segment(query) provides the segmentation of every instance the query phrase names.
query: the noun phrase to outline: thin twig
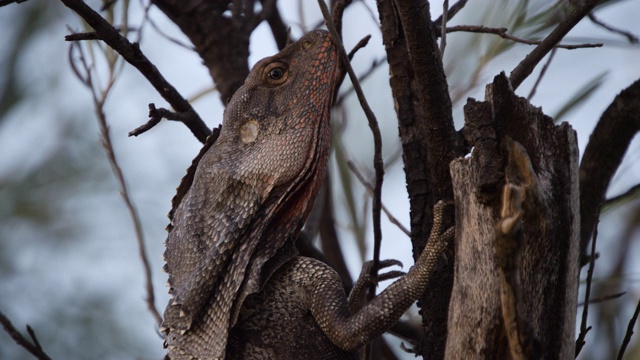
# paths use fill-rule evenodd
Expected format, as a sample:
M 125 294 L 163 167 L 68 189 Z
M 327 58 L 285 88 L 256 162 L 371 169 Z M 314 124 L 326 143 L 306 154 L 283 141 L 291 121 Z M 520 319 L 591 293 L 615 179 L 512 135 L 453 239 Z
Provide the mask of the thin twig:
M 128 136 L 137 136 L 149 130 L 158 124 L 163 118 L 167 120 L 174 121 L 178 121 L 184 123 L 191 121 L 191 117 L 194 113 L 181 113 L 175 112 L 162 108 L 156 108 L 152 102 L 149 106 L 149 120 L 144 124 L 133 130 L 128 133 Z
M 598 303 L 602 302 L 619 298 L 627 293 L 624 291 L 622 292 L 603 296 L 595 298 L 589 300 L 589 305 Z M 578 303 L 578 306 L 582 306 L 585 304 L 583 303 Z
M 132 43 L 118 32 L 113 26 L 81 0 L 61 0 L 65 5 L 74 11 L 84 19 L 95 31 L 104 42 L 117 52 L 129 63 L 139 70 L 165 100 L 177 111 L 183 113 L 192 113 L 189 121 L 184 123 L 192 132 L 197 139 L 204 143 L 211 131 L 202 120 L 187 100 L 182 97 L 178 92 L 162 75 L 158 70 L 141 51 L 137 43 Z
M 540 73 L 528 96 L 527 95 L 527 100 L 531 100 L 535 94 L 539 85 L 547 70 L 550 64 L 554 57 L 557 50 L 557 48 L 554 48 L 550 53 L 549 57 L 547 61 L 542 68 Z
M 41 350 L 42 350 L 42 347 L 35 333 L 35 332 L 31 326 L 27 324 L 26 326 L 27 332 L 32 340 L 35 347 Z
M 603 208 L 605 208 L 615 204 L 621 201 L 623 201 L 638 195 L 639 192 L 640 194 L 640 184 L 636 184 L 622 194 L 615 196 L 605 200 L 603 203 Z
M 640 313 L 640 298 L 633 315 L 629 322 L 626 333 L 620 348 L 617 358 L 617 360 L 622 360 L 624 354 L 634 332 L 633 330 L 638 317 Z
M 292 42 L 290 38 L 290 27 L 284 23 L 277 6 L 274 7 L 270 14 L 266 18 L 268 24 L 270 28 L 279 50 L 281 50 L 287 45 Z M 260 0 L 264 7 L 265 3 L 269 2 L 269 0 Z
M 611 32 L 619 34 L 627 38 L 631 44 L 636 44 L 640 43 L 640 41 L 638 37 L 632 33 L 627 31 L 615 28 L 597 19 L 593 13 L 589 13 L 588 18 L 595 24 L 602 27 L 607 30 Z
M 367 35 L 358 42 L 354 47 L 348 54 L 349 61 L 350 60 L 352 60 L 356 52 L 362 48 L 364 48 L 368 43 L 371 38 L 371 35 Z
M 17 344 L 25 349 L 34 356 L 38 359 L 43 360 L 51 360 L 51 358 L 45 353 L 37 340 L 36 336 L 32 329 L 28 325 L 27 328 L 30 336 L 34 342 L 33 344 L 16 329 L 8 318 L 0 311 L 0 322 L 5 330 Z
M 381 153 L 382 147 L 381 135 L 377 120 L 367 102 L 357 77 L 349 62 L 348 57 L 341 40 L 332 22 L 329 10 L 323 0 L 317 0 L 323 14 L 327 27 L 331 34 L 338 48 L 341 57 L 358 97 L 361 107 L 365 113 L 374 138 L 374 157 L 375 183 L 372 208 L 374 240 L 374 246 L 373 263 L 371 271 L 373 278 L 376 277 L 379 265 L 380 251 L 382 235 L 381 230 L 381 192 L 384 173 L 384 167 Z M 375 296 L 376 287 L 374 283 L 369 289 L 369 299 Z
M 65 41 L 75 41 L 96 40 L 101 40 L 100 36 L 94 31 L 92 32 L 73 33 L 65 36 Z M 116 31 L 120 33 L 124 31 L 124 32 L 128 32 L 139 31 L 139 29 L 135 28 L 127 28 L 115 27 Z
M 357 167 L 352 161 L 348 161 L 347 164 L 349 168 L 356 176 L 361 183 L 365 188 L 369 194 L 369 195 L 373 196 L 374 191 L 374 187 L 367 181 Z M 386 207 L 382 202 L 381 207 L 383 212 L 387 215 L 389 221 L 395 225 L 408 236 L 410 237 L 411 235 L 410 231 L 395 218 Z
M 557 45 L 572 28 L 582 20 L 600 1 L 598 0 L 586 0 L 578 4 L 575 10 L 559 23 L 553 31 L 531 52 L 518 64 L 510 74 L 509 79 L 514 90 L 516 90 L 522 83 L 532 72 L 537 65 L 551 49 Z
M 446 32 L 466 32 L 479 33 L 494 34 L 506 39 L 516 42 L 531 45 L 540 45 L 544 41 L 538 40 L 531 40 L 517 37 L 508 33 L 508 28 L 495 28 L 483 26 L 471 25 L 461 25 L 446 28 Z M 571 50 L 585 48 L 593 48 L 602 47 L 603 43 L 586 43 L 584 44 L 576 44 L 572 45 L 564 44 L 557 44 L 552 47 L 554 48 L 561 48 Z
M 144 236 L 139 215 L 134 205 L 130 195 L 121 169 L 117 161 L 113 148 L 105 115 L 103 109 L 104 101 L 100 100 L 96 103 L 96 113 L 98 120 L 103 144 L 113 171 L 119 186 L 121 195 L 132 219 L 138 244 L 139 254 L 143 265 L 145 277 L 147 297 L 146 301 L 150 312 L 156 320 L 158 327 L 162 324 L 162 318 L 155 305 L 155 299 L 152 281 L 151 269 L 146 252 Z
M 108 9 L 112 6 L 114 5 L 117 0 L 104 0 L 103 5 L 101 7 L 101 11 L 104 11 Z
M 129 193 L 123 173 L 116 158 L 114 150 L 109 133 L 109 129 L 104 111 L 104 105 L 108 95 L 116 80 L 111 73 L 109 81 L 99 93 L 93 82 L 92 70 L 85 58 L 81 47 L 78 45 L 79 54 L 80 54 L 79 60 L 82 65 L 85 72 L 84 80 L 84 84 L 89 88 L 92 95 L 97 118 L 101 135 L 101 141 L 106 153 L 113 172 L 119 186 L 121 195 L 132 220 L 145 276 L 145 286 L 147 294 L 146 302 L 150 312 L 155 319 L 159 328 L 162 322 L 162 318 L 155 305 L 155 298 L 152 280 L 151 269 L 146 252 L 144 235 L 139 215 Z
M 371 65 L 368 70 L 361 74 L 358 80 L 361 84 L 365 80 L 381 65 L 386 64 L 387 60 L 386 56 L 380 59 L 374 59 Z M 351 87 L 340 94 L 340 95 L 335 102 L 335 106 L 338 107 L 342 104 L 348 95 L 349 95 L 354 91 L 354 87 Z
M 167 34 L 161 27 L 156 24 L 156 23 L 151 17 L 147 16 L 146 18 L 149 23 L 151 26 L 160 36 L 182 48 L 193 51 L 195 51 L 195 50 L 194 46 L 184 42 Z
M 441 35 L 440 48 L 441 56 L 444 57 L 444 53 L 446 45 L 446 35 L 447 31 L 446 28 L 446 24 L 448 21 L 448 6 L 449 2 L 450 1 L 447 0 L 443 1 L 443 12 L 441 16 L 442 20 L 441 21 Z
M 70 34 L 65 36 L 65 40 L 68 41 L 75 41 L 96 40 L 100 40 L 100 38 L 97 34 L 96 32 L 85 32 L 81 33 L 76 33 Z
M 434 19 L 434 24 L 438 26 L 445 26 L 444 24 L 452 19 L 466 4 L 468 0 L 459 0 L 446 11 L 446 15 L 443 11 L 443 15 L 442 15 L 435 20 Z M 445 23 L 442 22 L 443 17 L 444 17 L 446 16 L 447 20 Z
M 585 293 L 585 297 L 580 328 L 580 332 L 576 341 L 575 358 L 577 358 L 585 343 L 585 337 L 592 327 L 591 326 L 587 327 L 588 311 L 590 300 L 590 294 L 593 278 L 593 274 L 595 266 L 595 255 L 598 232 L 599 215 L 597 215 L 595 220 L 591 248 L 591 254 L 587 276 Z

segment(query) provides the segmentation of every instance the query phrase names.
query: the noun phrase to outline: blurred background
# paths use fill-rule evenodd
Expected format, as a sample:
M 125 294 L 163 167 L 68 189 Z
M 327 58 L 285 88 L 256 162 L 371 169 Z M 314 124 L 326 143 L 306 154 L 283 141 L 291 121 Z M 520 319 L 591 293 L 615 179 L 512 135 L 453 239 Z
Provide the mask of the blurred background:
M 145 305 L 145 282 L 133 225 L 103 147 L 90 92 L 73 73 L 69 59 L 77 59 L 77 53 L 71 53 L 64 35 L 88 30 L 77 15 L 56 1 L 32 0 L 0 8 L 0 243 L 0 309 L 23 333 L 26 323 L 33 327 L 45 351 L 55 359 L 161 359 L 164 353 L 154 319 Z M 165 121 L 140 137 L 127 137 L 127 133 L 148 120 L 148 103 L 167 108 L 167 104 L 134 68 L 117 60 L 111 70 L 108 52 L 97 43 L 85 45 L 85 55 L 96 70 L 95 83 L 106 84 L 112 76 L 116 79 L 104 106 L 115 154 L 140 217 L 151 267 L 157 307 L 162 311 L 167 301 L 162 256 L 168 212 L 175 189 L 201 145 L 183 124 Z M 567 121 L 577 130 L 582 152 L 598 119 L 617 94 L 640 77 L 640 47 L 622 35 L 606 30 L 585 18 L 562 43 L 603 43 L 605 47 L 574 50 L 558 49 L 531 101 L 559 121 Z M 640 294 L 640 196 L 633 196 L 606 209 L 601 218 L 592 299 L 626 291 L 621 297 L 591 305 L 588 324 L 593 326 L 579 359 L 606 359 L 615 357 Z M 334 202 L 341 244 L 353 277 L 357 277 L 363 259 L 371 259 L 370 199 L 361 183 L 346 169 L 345 161 L 350 158 L 368 178 L 372 174 L 373 142 L 364 115 L 352 93 L 334 113 L 334 150 L 331 163 Z M 219 125 L 224 110 L 206 69 L 177 27 L 147 1 L 118 1 L 112 11 L 102 14 L 118 25 L 128 24 L 130 40 L 139 41 L 143 52 L 194 107 L 210 128 Z M 362 84 L 381 127 L 386 171 L 382 202 L 401 223 L 409 227 L 409 211 L 396 122 L 375 2 L 357 1 L 345 11 L 344 26 L 345 45 L 349 49 L 368 33 L 373 36 L 368 46 L 358 52 L 353 62 L 358 75 L 373 70 Z M 467 97 L 484 98 L 484 86 L 500 71 L 510 72 L 533 47 L 508 41 L 492 34 L 449 33 L 444 60 L 454 104 L 454 118 L 459 129 L 463 123 L 462 109 Z M 528 39 L 541 39 L 558 23 L 561 2 L 541 0 L 525 1 L 473 0 L 449 24 L 506 27 L 511 34 Z M 594 16 L 612 26 L 640 36 L 640 1 L 610 1 L 596 9 Z M 279 1 L 279 9 L 294 38 L 323 23 L 315 1 Z M 636 137 L 613 180 L 608 196 L 619 195 L 640 182 L 640 141 Z M 412 264 L 410 239 L 383 215 L 382 258 L 401 259 L 407 268 Z M 268 26 L 261 24 L 251 37 L 251 64 L 278 51 Z M 32 357 L 0 330 L 0 359 L 28 359 Z M 542 63 L 517 92 L 527 98 L 542 68 Z M 640 342 L 635 334 L 625 359 L 640 359 Z M 441 14 L 442 1 L 431 1 L 433 19 Z M 99 9 L 101 1 L 86 1 L 92 8 Z M 413 358 L 396 347 L 399 357 Z M 351 86 L 346 80 L 341 89 L 348 91 Z M 388 336 L 395 346 L 401 341 Z M 583 302 L 583 279 L 579 302 Z

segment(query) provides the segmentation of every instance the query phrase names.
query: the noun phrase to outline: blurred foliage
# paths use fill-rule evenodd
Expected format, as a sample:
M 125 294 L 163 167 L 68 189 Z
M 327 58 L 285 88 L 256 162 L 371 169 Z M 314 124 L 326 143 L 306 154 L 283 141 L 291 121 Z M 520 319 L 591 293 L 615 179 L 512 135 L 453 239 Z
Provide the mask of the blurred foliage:
M 588 99 L 603 83 L 606 80 L 607 72 L 605 72 L 595 76 L 584 85 L 583 85 L 579 91 L 571 96 L 567 101 L 557 112 L 553 117 L 556 123 L 560 122 L 567 114 L 581 105 L 583 105 Z
M 19 8 L 5 9 L 1 10 L 14 12 L 16 16 L 12 18 L 13 26 L 13 31 L 3 34 L 3 49 L 0 62 L 0 125 L 2 122 L 6 113 L 10 110 L 17 104 L 24 100 L 26 88 L 17 77 L 19 73 L 17 67 L 19 63 L 19 59 L 24 55 L 25 44 L 34 36 L 44 31 L 56 21 L 57 16 L 62 15 L 59 6 L 54 6 L 49 2 L 44 2 L 34 5 L 24 5 Z
M 117 194 L 103 151 L 99 145 L 91 104 L 79 102 L 72 108 L 57 107 L 38 112 L 33 105 L 41 94 L 32 90 L 47 86 L 45 91 L 57 93 L 61 87 L 62 76 L 71 72 L 55 68 L 37 69 L 38 78 L 23 78 L 24 65 L 30 57 L 55 55 L 64 61 L 67 45 L 62 38 L 50 38 L 48 46 L 40 41 L 54 28 L 64 27 L 65 22 L 72 22 L 77 18 L 58 2 L 44 1 L 31 1 L 0 8 L 0 16 L 11 21 L 3 26 L 3 50 L 0 54 L 0 134 L 6 138 L 20 138 L 31 143 L 27 152 L 19 153 L 4 144 L 0 144 L 3 153 L 0 159 L 0 280 L 0 288 L 7 296 L 0 298 L 0 308 L 25 335 L 23 318 L 38 319 L 30 322 L 46 352 L 55 359 L 121 359 L 149 353 L 147 346 L 127 323 L 126 317 L 118 316 L 113 294 L 89 292 L 83 292 L 80 284 L 72 291 L 67 291 L 66 274 L 59 273 L 61 286 L 47 282 L 50 260 L 69 258 L 69 252 L 81 248 L 94 239 L 85 238 L 91 231 L 88 220 L 94 210 L 85 207 L 90 203 L 82 199 L 96 199 L 107 194 Z M 2 331 L 0 335 L 0 359 L 32 359 L 30 355 Z M 19 118 L 26 110 L 34 110 L 30 117 Z M 38 137 L 47 137 L 42 148 Z M 9 161 L 17 158 L 25 161 Z M 15 303 L 18 297 L 23 303 Z

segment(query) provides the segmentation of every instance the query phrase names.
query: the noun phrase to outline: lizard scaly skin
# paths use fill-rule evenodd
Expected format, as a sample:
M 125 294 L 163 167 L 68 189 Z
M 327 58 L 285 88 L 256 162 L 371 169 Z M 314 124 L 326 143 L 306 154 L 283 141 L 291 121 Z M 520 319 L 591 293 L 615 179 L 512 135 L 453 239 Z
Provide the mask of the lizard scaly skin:
M 306 35 L 274 56 L 263 59 L 255 65 L 244 84 L 232 98 L 225 112 L 222 130 L 216 142 L 204 148 L 194 163 L 174 202 L 165 253 L 171 298 L 165 310 L 163 328 L 167 335 L 165 342 L 170 359 L 355 359 L 359 348 L 388 329 L 424 290 L 439 255 L 454 232 L 451 228 L 442 235 L 439 227 L 443 204 L 437 205 L 434 229 L 428 246 L 412 270 L 356 313 L 350 314 L 348 302 L 337 273 L 319 261 L 297 256 L 293 244 L 310 210 L 324 177 L 330 144 L 330 112 L 336 80 L 337 51 L 327 32 L 319 30 Z

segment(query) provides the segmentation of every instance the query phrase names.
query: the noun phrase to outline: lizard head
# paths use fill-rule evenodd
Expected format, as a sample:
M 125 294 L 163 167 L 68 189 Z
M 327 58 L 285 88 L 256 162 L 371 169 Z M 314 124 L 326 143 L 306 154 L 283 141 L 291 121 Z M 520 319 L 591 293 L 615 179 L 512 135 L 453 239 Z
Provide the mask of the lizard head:
M 327 31 L 317 30 L 307 34 L 275 55 L 261 60 L 253 67 L 244 84 L 231 99 L 225 112 L 222 130 L 217 146 L 221 148 L 234 149 L 234 153 L 218 154 L 234 162 L 234 166 L 246 179 L 246 174 L 252 173 L 261 178 L 260 183 L 267 177 L 268 189 L 287 183 L 304 172 L 319 147 L 329 147 L 330 112 L 334 92 L 338 52 Z

